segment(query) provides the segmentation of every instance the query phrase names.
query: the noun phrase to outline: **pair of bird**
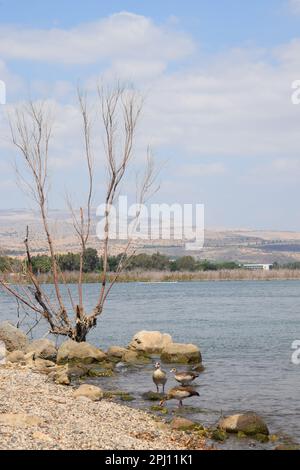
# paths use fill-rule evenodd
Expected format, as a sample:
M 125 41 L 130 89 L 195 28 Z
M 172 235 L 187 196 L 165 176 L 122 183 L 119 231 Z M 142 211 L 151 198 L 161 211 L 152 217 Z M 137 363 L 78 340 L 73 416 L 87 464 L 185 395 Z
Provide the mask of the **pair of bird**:
M 167 392 L 166 397 L 160 402 L 161 406 L 166 400 L 171 400 L 173 399 L 178 400 L 179 407 L 183 405 L 183 400 L 190 397 L 195 396 L 199 396 L 199 393 L 194 390 L 194 389 L 188 385 L 200 375 L 192 371 L 180 372 L 174 368 L 169 372 L 173 372 L 175 380 L 181 384 L 180 386 L 172 388 Z M 158 394 L 159 392 L 159 386 L 162 385 L 162 392 L 165 393 L 165 385 L 167 381 L 167 375 L 165 371 L 161 369 L 161 364 L 157 361 L 152 377 L 157 389 Z

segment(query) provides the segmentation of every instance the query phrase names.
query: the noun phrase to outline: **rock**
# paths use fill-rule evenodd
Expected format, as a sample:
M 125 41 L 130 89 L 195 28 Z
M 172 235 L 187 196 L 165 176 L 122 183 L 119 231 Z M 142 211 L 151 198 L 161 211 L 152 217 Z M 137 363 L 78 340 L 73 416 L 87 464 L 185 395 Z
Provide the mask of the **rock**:
M 40 426 L 43 422 L 39 417 L 31 415 L 24 413 L 4 413 L 0 414 L 0 425 L 6 426 L 19 427 L 23 428 L 30 427 Z
M 63 385 L 70 385 L 71 381 L 66 368 L 59 368 L 58 370 L 51 372 L 50 372 L 48 377 L 52 379 L 56 384 Z
M 70 379 L 67 373 L 65 372 L 64 374 L 63 372 L 61 373 L 56 374 L 55 381 L 56 384 L 63 385 L 70 385 Z
M 150 408 L 151 411 L 158 412 L 164 415 L 168 414 L 169 411 L 167 407 L 162 406 L 158 405 L 152 405 Z
M 127 352 L 127 349 L 122 347 L 116 346 L 112 346 L 108 349 L 107 354 L 108 356 L 115 359 L 122 359 L 123 355 Z
M 129 345 L 129 348 L 136 351 L 140 351 L 144 352 L 148 354 L 160 354 L 164 348 L 172 342 L 172 337 L 168 334 L 163 334 L 158 331 L 141 331 L 134 335 L 132 340 Z
M 89 343 L 85 342 L 78 343 L 72 340 L 67 340 L 59 347 L 57 355 L 57 364 L 74 363 L 78 363 L 89 364 L 102 361 L 106 359 L 106 354 L 102 351 Z
M 56 365 L 54 362 L 47 360 L 39 358 L 32 360 L 32 362 L 28 361 L 26 362 L 28 366 L 37 370 L 41 373 L 49 374 L 51 372 L 55 369 L 56 369 Z
M 6 347 L 4 341 L 0 341 L 0 365 L 4 365 L 6 362 L 6 358 L 7 352 Z
M 168 363 L 181 363 L 188 364 L 201 363 L 202 360 L 201 355 L 199 348 L 195 345 L 191 344 L 171 343 L 166 346 L 163 350 L 161 354 L 161 361 Z
M 96 364 L 92 366 L 89 366 L 87 372 L 86 372 L 88 376 L 93 377 L 112 377 L 114 374 L 113 369 L 110 367 L 103 367 L 102 364 Z
M 89 368 L 83 364 L 77 365 L 75 365 L 67 364 L 66 369 L 65 369 L 67 374 L 69 378 L 74 379 L 82 377 L 88 374 L 89 370 Z
M 73 394 L 75 398 L 80 397 L 85 397 L 93 401 L 98 401 L 103 398 L 103 391 L 99 387 L 92 385 L 87 384 L 83 384 L 76 390 L 75 390 Z
M 201 362 L 200 364 L 198 364 L 192 367 L 191 370 L 194 372 L 200 373 L 204 371 L 205 369 L 205 368 Z
M 142 398 L 145 400 L 152 401 L 160 401 L 164 399 L 165 397 L 165 395 L 161 393 L 150 391 L 149 391 L 142 394 Z
M 23 351 L 15 350 L 15 351 L 8 353 L 6 358 L 7 362 L 16 363 L 26 362 L 25 361 L 25 355 Z
M 248 412 L 248 413 L 232 415 L 221 419 L 218 425 L 218 428 L 225 431 L 229 433 L 235 433 L 242 432 L 248 436 L 253 436 L 258 434 L 265 435 L 269 435 L 269 431 L 267 426 L 261 417 L 256 414 L 252 412 Z
M 48 339 L 38 339 L 40 340 L 35 340 L 30 343 L 29 344 L 26 348 L 26 353 L 34 352 L 34 358 L 39 358 L 52 361 L 56 361 L 57 354 L 57 350 L 53 341 L 51 341 Z
M 195 428 L 195 423 L 192 421 L 188 419 L 181 417 L 174 417 L 170 423 L 172 429 L 182 431 L 191 430 Z
M 126 363 L 133 364 L 144 364 L 151 363 L 151 359 L 144 354 L 145 353 L 135 351 L 133 350 L 126 350 L 122 357 L 122 361 Z
M 28 340 L 25 334 L 19 329 L 14 326 L 8 322 L 3 322 L 0 326 L 0 340 L 4 342 L 7 350 L 9 352 L 16 350 L 25 351 L 28 344 Z

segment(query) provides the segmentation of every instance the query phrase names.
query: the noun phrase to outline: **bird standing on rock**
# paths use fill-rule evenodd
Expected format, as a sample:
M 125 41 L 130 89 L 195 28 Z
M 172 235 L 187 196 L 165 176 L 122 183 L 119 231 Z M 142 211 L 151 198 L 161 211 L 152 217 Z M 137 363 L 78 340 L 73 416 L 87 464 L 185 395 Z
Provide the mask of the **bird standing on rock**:
M 169 371 L 173 373 L 174 373 L 174 377 L 176 381 L 180 383 L 182 386 L 189 385 L 190 385 L 192 381 L 199 377 L 199 374 L 191 371 L 183 371 L 181 372 L 176 370 L 178 369 L 174 368 Z
M 160 402 L 160 406 L 164 406 L 163 405 L 165 401 L 174 399 L 179 401 L 178 405 L 179 407 L 183 406 L 183 400 L 190 397 L 195 396 L 200 396 L 198 392 L 196 391 L 191 387 L 186 387 L 178 386 L 180 387 L 175 387 L 168 391 L 165 399 L 164 399 Z
M 162 390 L 164 394 L 165 385 L 167 381 L 167 376 L 166 372 L 161 369 L 161 364 L 158 362 L 156 362 L 155 365 L 155 369 L 153 373 L 152 377 L 157 389 L 158 394 L 159 392 L 159 385 L 162 385 Z

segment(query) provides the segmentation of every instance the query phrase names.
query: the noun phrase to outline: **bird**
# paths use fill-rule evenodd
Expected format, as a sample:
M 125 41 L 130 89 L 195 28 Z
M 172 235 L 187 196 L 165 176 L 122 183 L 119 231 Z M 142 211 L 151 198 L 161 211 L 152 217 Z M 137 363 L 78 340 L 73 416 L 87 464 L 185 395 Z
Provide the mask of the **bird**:
M 163 405 L 165 401 L 174 399 L 179 401 L 178 405 L 179 407 L 183 406 L 183 400 L 190 397 L 195 396 L 200 396 L 198 392 L 193 389 L 192 387 L 187 387 L 179 386 L 173 388 L 168 391 L 165 398 L 160 402 L 160 406 L 164 406 Z
M 166 372 L 161 369 L 161 364 L 158 362 L 156 362 L 155 365 L 155 369 L 152 376 L 153 381 L 155 384 L 157 389 L 157 393 L 159 393 L 159 385 L 162 385 L 162 388 L 164 394 L 165 386 L 165 385 L 167 381 L 167 376 Z
M 192 381 L 193 381 L 200 376 L 196 373 L 191 371 L 183 371 L 181 372 L 176 369 L 177 368 L 173 368 L 169 371 L 175 374 L 174 376 L 175 380 L 181 384 L 182 386 L 189 385 L 190 385 Z

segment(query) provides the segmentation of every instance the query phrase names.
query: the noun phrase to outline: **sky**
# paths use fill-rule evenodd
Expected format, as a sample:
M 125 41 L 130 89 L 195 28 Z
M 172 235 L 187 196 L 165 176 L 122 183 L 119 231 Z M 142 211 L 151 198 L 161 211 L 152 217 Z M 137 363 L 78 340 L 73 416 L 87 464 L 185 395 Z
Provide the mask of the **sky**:
M 60 210 L 64 205 L 66 191 L 73 196 L 79 205 L 86 189 L 82 159 L 83 146 L 76 95 L 77 83 L 88 92 L 93 107 L 97 108 L 96 85 L 100 79 L 109 84 L 117 79 L 132 83 L 146 98 L 137 138 L 134 171 L 142 167 L 147 146 L 151 144 L 160 172 L 159 178 L 160 188 L 153 201 L 164 203 L 204 203 L 206 227 L 244 228 L 300 231 L 300 106 L 292 103 L 292 83 L 300 78 L 300 0 L 253 0 L 247 3 L 236 0 L 185 0 L 119 1 L 100 2 L 96 0 L 70 1 L 0 0 L 0 79 L 6 83 L 7 103 L 0 106 L 0 209 L 26 208 L 29 203 L 16 183 L 14 161 L 20 161 L 10 142 L 6 114 L 29 97 L 46 100 L 55 111 L 55 123 L 50 155 L 51 190 L 50 206 Z M 95 203 L 101 205 L 105 178 L 102 147 L 99 141 L 101 130 L 97 123 L 95 127 L 95 153 L 97 160 L 97 187 Z M 132 185 L 121 188 L 123 193 L 133 193 Z

